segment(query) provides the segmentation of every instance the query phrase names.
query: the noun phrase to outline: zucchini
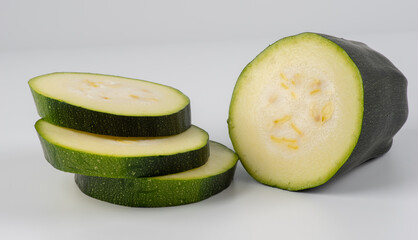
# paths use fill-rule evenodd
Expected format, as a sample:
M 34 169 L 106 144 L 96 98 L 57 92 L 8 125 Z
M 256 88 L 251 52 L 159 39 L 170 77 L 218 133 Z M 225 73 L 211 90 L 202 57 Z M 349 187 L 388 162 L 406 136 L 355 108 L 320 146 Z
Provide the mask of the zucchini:
M 315 33 L 304 33 L 282 39 L 269 46 L 247 65 L 240 75 L 236 83 L 230 105 L 228 122 L 229 134 L 235 149 L 248 173 L 258 181 L 267 185 L 289 190 L 300 190 L 314 187 L 324 184 L 333 176 L 343 174 L 370 159 L 380 156 L 389 150 L 394 136 L 404 124 L 408 115 L 407 92 L 407 81 L 403 74 L 385 57 L 362 43 Z
M 190 105 L 189 98 L 176 89 L 166 86 L 141 80 L 107 75 L 84 73 L 70 73 L 62 72 L 48 74 L 32 78 L 29 83 L 39 115 L 47 121 L 60 126 L 103 135 L 135 137 L 139 136 L 148 137 L 173 135 L 183 132 L 191 126 Z
M 34 125 L 37 131 L 42 145 L 45 157 L 52 166 L 62 171 L 87 175 L 121 178 L 130 178 L 148 176 L 164 175 L 187 170 L 201 166 L 207 161 L 209 154 L 208 144 L 209 138 L 207 132 L 197 127 L 193 126 L 181 134 L 164 137 L 119 137 L 94 134 L 57 126 L 41 119 Z
M 233 179 L 234 174 L 238 157 L 234 152 L 222 145 L 211 141 L 210 144 L 210 156 L 208 161 L 204 166 L 187 171 L 158 177 L 136 178 L 110 178 L 87 176 L 76 174 L 75 181 L 81 191 L 87 195 L 94 198 L 111 203 L 133 207 L 163 207 L 187 204 L 197 202 L 208 198 L 222 191 L 228 187 Z

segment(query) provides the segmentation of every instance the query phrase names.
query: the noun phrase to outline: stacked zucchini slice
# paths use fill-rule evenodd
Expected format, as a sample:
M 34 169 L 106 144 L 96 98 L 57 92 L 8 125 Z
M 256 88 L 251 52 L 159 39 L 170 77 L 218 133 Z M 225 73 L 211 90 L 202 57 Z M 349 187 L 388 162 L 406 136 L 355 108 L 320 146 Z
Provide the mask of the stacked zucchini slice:
M 179 205 L 200 201 L 220 192 L 229 186 L 233 178 L 238 157 L 233 151 L 218 143 L 210 141 L 208 133 L 199 127 L 191 125 L 190 102 L 189 98 L 176 89 L 166 86 L 146 81 L 115 76 L 85 73 L 53 73 L 33 78 L 29 82 L 38 112 L 42 118 L 35 125 L 47 161 L 58 170 L 75 173 L 75 181 L 82 192 L 94 198 L 121 205 L 136 207 L 159 207 Z

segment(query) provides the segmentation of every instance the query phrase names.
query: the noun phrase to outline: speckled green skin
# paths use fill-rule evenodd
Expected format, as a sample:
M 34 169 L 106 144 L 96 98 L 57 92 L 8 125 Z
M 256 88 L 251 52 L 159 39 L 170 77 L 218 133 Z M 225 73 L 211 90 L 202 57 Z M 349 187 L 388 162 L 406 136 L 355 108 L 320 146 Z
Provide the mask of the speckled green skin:
M 226 189 L 231 183 L 233 179 L 238 159 L 235 153 L 229 168 L 212 173 L 205 177 L 175 177 L 167 178 L 157 177 L 129 179 L 118 178 L 110 178 L 87 176 L 76 174 L 75 181 L 82 192 L 91 197 L 111 203 L 133 207 L 166 207 L 187 204 L 197 202 L 208 198 Z
M 132 179 L 95 177 L 76 174 L 75 179 L 76 183 L 82 192 L 91 197 L 104 201 L 115 204 L 133 207 L 164 207 L 182 205 L 201 201 L 210 197 L 222 191 L 228 187 L 232 181 L 236 166 L 235 164 L 234 167 L 223 173 L 210 177 L 202 179 L 180 180 L 164 180 L 155 178 L 142 178 Z
M 319 35 L 335 43 L 344 50 L 356 65 L 362 77 L 363 82 L 364 110 L 360 137 L 353 151 L 342 167 L 338 170 L 337 175 L 345 173 L 368 160 L 375 158 L 389 151 L 392 145 L 394 135 L 399 131 L 406 121 L 408 116 L 407 89 L 407 79 L 386 57 L 372 49 L 365 44 L 360 42 L 347 40 L 323 34 Z
M 188 129 L 191 125 L 191 112 L 189 104 L 179 111 L 169 115 L 153 116 L 130 116 L 116 115 L 108 113 L 96 111 L 77 106 L 55 99 L 47 97 L 31 89 L 32 94 L 39 114 L 43 119 L 53 124 L 82 131 L 99 134 L 115 136 L 134 137 L 145 137 L 166 136 L 178 134 Z
M 88 153 L 66 148 L 49 142 L 38 132 L 38 134 L 46 160 L 55 168 L 62 171 L 86 175 L 119 178 L 130 178 L 156 176 L 165 175 L 184 171 L 201 166 L 207 162 L 209 155 L 209 144 L 203 145 L 201 148 L 186 152 L 174 153 L 170 155 L 141 156 L 131 157 L 124 157 L 101 155 Z

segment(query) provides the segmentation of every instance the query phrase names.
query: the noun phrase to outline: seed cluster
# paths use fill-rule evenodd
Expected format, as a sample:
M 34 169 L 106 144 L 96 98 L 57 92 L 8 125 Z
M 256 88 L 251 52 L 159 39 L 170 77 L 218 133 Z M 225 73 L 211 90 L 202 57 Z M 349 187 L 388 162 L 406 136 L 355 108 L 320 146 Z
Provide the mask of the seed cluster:
M 277 118 L 273 120 L 273 129 L 285 127 L 290 127 L 295 134 L 296 134 L 296 138 L 283 137 L 279 137 L 275 135 L 270 135 L 270 139 L 274 142 L 280 144 L 284 144 L 287 148 L 295 150 L 299 150 L 299 143 L 300 138 L 304 136 L 304 132 L 298 127 L 294 121 L 292 121 L 292 115 L 284 115 L 283 117 Z M 315 122 L 320 124 L 321 126 L 331 119 L 334 112 L 334 105 L 332 101 L 329 101 L 322 105 L 315 103 L 310 108 L 310 116 Z M 297 95 L 293 89 L 301 82 L 302 75 L 298 73 L 293 76 L 293 78 L 288 78 L 284 73 L 280 73 L 280 87 L 289 92 L 292 99 L 297 99 Z M 322 93 L 323 83 L 318 79 L 315 78 L 305 85 L 304 86 L 308 88 L 306 92 L 307 96 L 317 95 Z M 269 103 L 274 103 L 277 99 L 277 94 L 269 98 Z M 302 93 L 298 92 L 300 94 L 304 94 Z
M 80 87 L 80 91 L 88 95 L 92 95 L 88 92 L 90 92 L 91 88 L 101 88 L 105 89 L 112 88 L 119 88 L 123 85 L 119 84 L 108 83 L 100 81 L 93 81 L 88 79 L 84 79 L 83 82 L 84 85 Z M 137 93 L 133 94 L 134 93 L 127 93 L 127 97 L 130 99 L 146 102 L 157 102 L 160 100 L 154 96 L 150 90 L 144 89 L 140 88 L 142 89 L 139 89 L 143 96 Z M 112 99 L 115 96 L 111 97 L 107 94 L 106 94 L 102 91 L 100 92 L 96 93 L 101 99 L 108 100 Z

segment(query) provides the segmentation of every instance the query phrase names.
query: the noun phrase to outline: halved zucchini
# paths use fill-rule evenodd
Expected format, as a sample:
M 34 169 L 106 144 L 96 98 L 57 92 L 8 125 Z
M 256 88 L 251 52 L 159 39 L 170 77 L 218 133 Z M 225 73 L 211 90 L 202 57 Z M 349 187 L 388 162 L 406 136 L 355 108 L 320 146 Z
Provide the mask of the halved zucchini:
M 85 175 L 99 176 L 121 178 L 128 178 L 163 175 L 187 170 L 198 167 L 206 163 L 209 155 L 208 136 L 207 132 L 197 127 L 193 126 L 184 132 L 177 135 L 162 137 L 118 137 L 94 134 L 57 126 L 41 119 L 35 125 L 37 131 L 42 145 L 45 157 L 51 165 L 60 170 L 67 172 L 77 173 Z
M 191 126 L 190 107 L 189 98 L 176 89 L 166 86 L 146 81 L 128 78 L 106 75 L 86 73 L 52 73 L 32 78 L 29 83 L 39 115 L 47 121 L 61 126 L 88 132 L 107 135 L 120 136 L 166 136 L 181 133 Z
M 76 183 L 82 192 L 91 197 L 104 201 L 116 204 L 134 207 L 163 207 L 187 204 L 203 200 L 220 192 L 228 187 L 233 179 L 234 174 L 238 157 L 234 152 L 222 145 L 211 141 L 210 144 L 210 156 L 208 162 L 204 165 L 198 168 L 183 172 L 164 176 L 146 178 L 126 179 L 120 179 L 99 177 L 87 176 L 76 174 L 75 179 Z
M 402 73 L 386 58 L 364 44 L 321 34 L 305 33 L 282 39 L 268 47 L 246 66 L 239 77 L 234 90 L 230 106 L 229 119 L 229 132 L 233 145 L 245 168 L 257 180 L 268 185 L 290 190 L 300 190 L 318 186 L 326 182 L 337 173 L 344 173 L 366 161 L 387 152 L 391 146 L 393 137 L 407 119 L 408 111 L 406 92 L 407 82 Z

